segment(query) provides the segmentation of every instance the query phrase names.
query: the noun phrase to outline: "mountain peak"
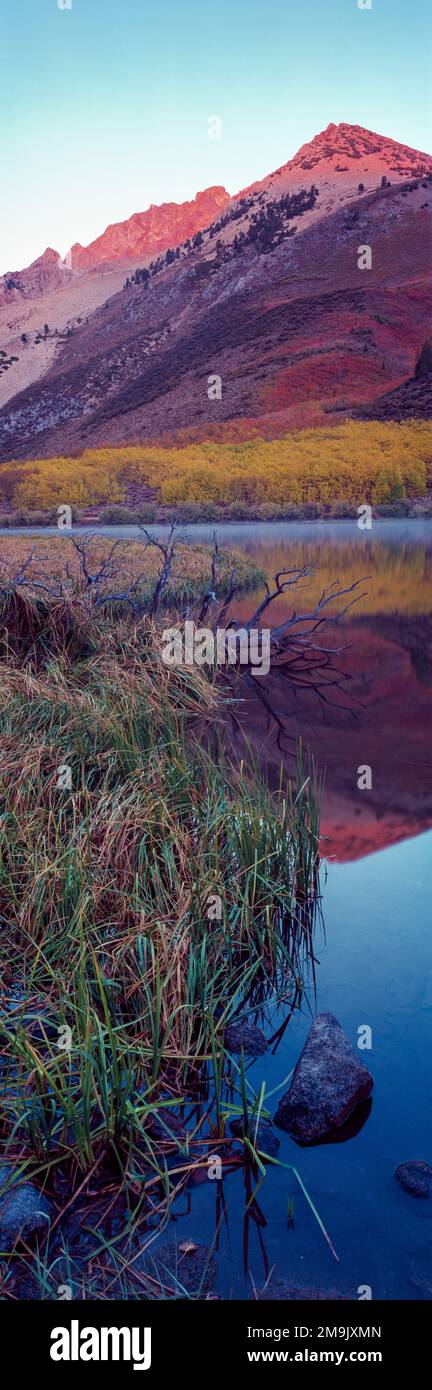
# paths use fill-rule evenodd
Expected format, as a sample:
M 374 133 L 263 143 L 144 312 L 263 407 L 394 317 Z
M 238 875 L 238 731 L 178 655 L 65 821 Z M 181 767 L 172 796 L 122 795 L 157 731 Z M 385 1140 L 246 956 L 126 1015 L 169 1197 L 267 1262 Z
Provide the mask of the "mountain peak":
M 51 247 L 47 247 L 40 257 L 36 261 L 31 264 L 33 265 L 46 263 L 44 264 L 54 263 L 58 264 L 60 257 L 59 252 Z
M 170 248 L 174 248 L 206 227 L 230 201 L 230 195 L 223 186 L 212 186 L 197 192 L 194 199 L 181 203 L 170 202 L 160 205 L 152 204 L 143 212 L 137 212 L 125 221 L 108 225 L 103 234 L 85 247 L 76 242 L 69 253 L 72 270 L 93 269 L 105 263 L 112 264 L 119 261 L 138 263 Z
M 364 127 L 343 122 L 338 124 L 332 122 L 303 145 L 291 159 L 266 178 L 242 190 L 242 194 L 254 193 L 258 190 L 276 192 L 275 184 L 282 193 L 289 188 L 304 186 L 313 181 L 321 186 L 331 184 L 354 193 L 361 182 L 366 191 L 378 185 L 384 175 L 393 183 L 429 172 L 432 166 L 432 160 L 430 156 L 385 136 L 380 135 Z
M 405 169 L 406 165 L 418 167 L 420 159 L 429 160 L 428 156 L 399 142 L 358 125 L 343 122 L 338 124 L 331 123 L 308 142 L 303 145 L 290 163 L 294 165 L 305 162 L 305 158 L 320 160 L 324 159 L 330 162 L 336 157 L 343 154 L 348 160 L 355 161 L 365 158 L 375 161 L 375 168 L 382 160 L 389 168 L 394 164 L 394 172 L 398 172 L 398 163 Z

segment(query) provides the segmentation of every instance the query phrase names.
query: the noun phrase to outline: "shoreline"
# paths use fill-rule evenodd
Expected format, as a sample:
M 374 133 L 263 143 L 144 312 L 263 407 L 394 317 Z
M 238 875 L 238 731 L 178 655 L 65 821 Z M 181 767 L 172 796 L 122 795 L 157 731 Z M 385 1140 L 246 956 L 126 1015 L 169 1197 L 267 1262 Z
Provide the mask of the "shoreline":
M 155 531 L 175 525 L 180 530 L 199 526 L 214 529 L 228 527 L 272 526 L 284 525 L 322 527 L 335 524 L 360 523 L 357 512 L 346 514 L 328 512 L 324 515 L 304 515 L 300 508 L 297 514 L 282 513 L 271 517 L 259 515 L 247 516 L 222 515 L 211 518 L 204 512 L 193 517 L 177 517 L 172 514 L 158 514 L 155 518 L 143 520 L 138 517 L 131 519 L 103 520 L 99 517 L 79 517 L 74 519 L 71 526 L 57 525 L 51 517 L 45 521 L 38 512 L 34 520 L 29 514 L 28 519 L 10 524 L 0 524 L 0 536 L 29 534 L 42 535 L 64 535 L 68 537 L 93 531 L 109 534 L 123 533 L 127 536 L 140 533 L 142 528 Z M 419 510 L 407 510 L 386 506 L 371 508 L 372 523 L 399 522 L 423 522 L 432 521 L 432 506 Z M 358 529 L 370 531 L 371 527 L 358 526 Z

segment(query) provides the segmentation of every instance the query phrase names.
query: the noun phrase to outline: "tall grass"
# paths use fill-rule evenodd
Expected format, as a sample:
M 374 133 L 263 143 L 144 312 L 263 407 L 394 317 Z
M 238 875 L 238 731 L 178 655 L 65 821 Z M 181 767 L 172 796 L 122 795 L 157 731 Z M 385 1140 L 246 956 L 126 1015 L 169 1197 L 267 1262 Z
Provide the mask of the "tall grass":
M 226 765 L 218 732 L 224 704 L 213 674 L 197 667 L 167 667 L 162 660 L 160 630 L 148 618 L 108 621 L 69 602 L 25 599 L 15 598 L 0 612 L 0 887 L 1 945 L 0 1037 L 2 1072 L 0 1123 L 7 1155 L 19 1159 L 52 1191 L 66 1173 L 71 1196 L 108 1166 L 113 1187 L 131 1184 L 144 1210 L 166 1222 L 174 1196 L 205 1161 L 214 1132 L 224 1145 L 226 1115 L 245 1108 L 245 1079 L 239 1080 L 223 1044 L 226 1020 L 276 987 L 293 1000 L 301 993 L 303 965 L 312 955 L 312 925 L 318 889 L 318 812 L 316 779 L 297 768 L 297 786 L 271 797 L 251 760 Z M 206 1128 L 204 1112 L 179 1135 L 175 1112 L 198 1094 L 209 1097 L 216 1117 Z M 70 769 L 71 786 L 65 785 L 64 770 Z

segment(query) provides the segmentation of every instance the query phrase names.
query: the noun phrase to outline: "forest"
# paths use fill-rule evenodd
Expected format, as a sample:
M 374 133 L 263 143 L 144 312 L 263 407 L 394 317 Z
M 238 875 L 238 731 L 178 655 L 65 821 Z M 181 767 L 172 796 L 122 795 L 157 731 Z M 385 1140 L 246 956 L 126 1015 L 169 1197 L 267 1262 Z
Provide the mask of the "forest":
M 316 502 L 395 503 L 405 498 L 424 497 L 432 483 L 432 431 L 430 421 L 397 422 L 347 421 L 337 426 L 293 431 L 281 439 L 265 440 L 257 437 L 237 443 L 206 441 L 180 447 L 143 444 L 117 448 L 101 447 L 81 454 L 0 464 L 0 507 L 45 508 L 67 503 L 77 507 L 125 502 L 131 483 L 148 486 L 162 503 L 202 502 L 229 506 L 237 503 L 285 506 Z

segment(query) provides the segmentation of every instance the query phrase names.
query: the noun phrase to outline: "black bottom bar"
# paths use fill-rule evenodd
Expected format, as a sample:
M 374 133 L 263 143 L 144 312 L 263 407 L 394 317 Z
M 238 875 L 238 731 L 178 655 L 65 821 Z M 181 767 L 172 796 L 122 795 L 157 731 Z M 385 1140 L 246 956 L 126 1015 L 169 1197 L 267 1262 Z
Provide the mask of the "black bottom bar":
M 87 1383 L 99 1375 L 133 1376 L 135 1368 L 146 1376 L 145 1383 L 160 1384 L 160 1377 L 193 1377 L 193 1383 L 222 1386 L 226 1375 L 241 1385 L 265 1380 L 286 1386 L 287 1375 L 315 1368 L 319 1376 L 323 1369 L 343 1370 L 352 1368 L 402 1372 L 414 1370 L 427 1356 L 430 1326 L 430 1305 L 426 1302 L 337 1303 L 323 1302 L 225 1302 L 214 1300 L 205 1302 L 103 1303 L 84 1302 L 2 1303 L 0 1310 L 1 1350 L 20 1371 L 59 1383 L 64 1375 L 84 1375 Z

